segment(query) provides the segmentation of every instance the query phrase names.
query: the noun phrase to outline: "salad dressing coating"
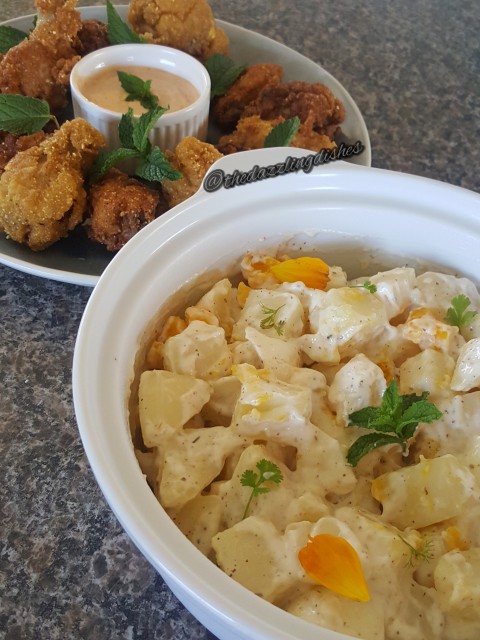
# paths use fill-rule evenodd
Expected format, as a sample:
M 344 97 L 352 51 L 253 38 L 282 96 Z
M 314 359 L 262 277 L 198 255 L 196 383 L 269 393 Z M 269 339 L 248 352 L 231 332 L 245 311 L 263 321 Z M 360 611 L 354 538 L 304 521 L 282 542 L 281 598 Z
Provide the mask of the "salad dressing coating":
M 158 330 L 144 362 L 138 389 L 139 424 L 144 444 L 136 453 L 155 495 L 184 534 L 228 575 L 270 602 L 312 623 L 366 640 L 476 640 L 480 633 L 480 387 L 480 294 L 467 278 L 431 272 L 418 275 L 412 267 L 401 267 L 350 281 L 340 267 L 323 267 L 311 257 L 294 263 L 286 257 L 246 255 L 241 262 L 242 283 L 220 280 L 180 317 L 172 316 Z M 317 289 L 304 284 L 313 268 L 319 268 Z M 374 428 L 363 419 L 383 413 L 392 425 L 377 421 Z M 374 447 L 361 447 L 366 435 L 375 441 Z M 357 459 L 351 456 L 354 444 L 361 449 Z

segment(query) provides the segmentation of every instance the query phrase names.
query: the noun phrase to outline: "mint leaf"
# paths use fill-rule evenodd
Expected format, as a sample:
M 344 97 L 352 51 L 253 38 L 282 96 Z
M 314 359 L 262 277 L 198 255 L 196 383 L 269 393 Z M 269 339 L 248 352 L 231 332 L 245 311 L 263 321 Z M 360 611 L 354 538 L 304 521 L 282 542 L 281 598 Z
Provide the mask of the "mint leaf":
M 265 148 L 270 147 L 278 147 L 289 146 L 293 140 L 299 129 L 301 122 L 299 118 L 296 116 L 276 125 L 272 129 L 265 138 L 264 145 Z
M 0 94 L 0 130 L 19 135 L 25 134 L 30 135 L 40 130 L 52 119 L 49 106 L 46 101 L 17 94 Z
M 230 57 L 218 53 L 211 56 L 207 59 L 204 66 L 209 74 L 211 81 L 211 97 L 220 96 L 224 94 L 237 79 L 246 69 L 246 65 L 236 64 Z
M 149 181 L 161 181 L 165 179 L 172 180 L 176 180 L 181 178 L 182 174 L 172 166 L 160 148 L 155 146 L 142 161 L 137 169 L 136 174 L 137 176 Z
M 153 109 L 148 111 L 135 120 L 133 131 L 133 144 L 136 149 L 142 153 L 149 150 L 149 142 L 148 137 L 151 130 L 161 115 L 169 109 L 158 106 Z
M 134 141 L 133 137 L 133 133 L 135 126 L 135 120 L 133 114 L 133 109 L 129 108 L 127 112 L 121 116 L 118 129 L 120 142 L 124 148 L 135 149 Z
M 133 31 L 128 24 L 123 21 L 110 0 L 107 0 L 106 6 L 107 20 L 107 33 L 110 44 L 114 45 L 118 44 L 139 43 L 146 43 L 146 40 L 141 36 Z
M 352 444 L 347 453 L 347 460 L 350 465 L 356 466 L 361 458 L 376 448 L 390 444 L 398 444 L 403 445 L 402 440 L 398 436 L 379 433 L 372 433 L 361 436 Z
M 467 309 L 471 303 L 470 299 L 462 293 L 451 300 L 451 306 L 447 311 L 445 322 L 453 326 L 457 326 L 460 328 L 463 326 L 470 325 L 477 313 L 475 310 L 467 311 Z
M 101 150 L 97 156 L 93 164 L 89 174 L 89 182 L 94 183 L 100 181 L 110 169 L 120 162 L 127 159 L 140 157 L 138 151 L 126 148 L 119 148 L 111 151 Z
M 373 449 L 388 443 L 399 443 L 405 452 L 407 446 L 407 442 L 414 434 L 419 423 L 430 423 L 440 418 L 442 414 L 433 403 L 427 402 L 428 392 L 424 392 L 420 395 L 411 394 L 399 395 L 396 380 L 392 380 L 383 395 L 381 405 L 377 407 L 367 407 L 350 414 L 348 426 L 357 426 L 375 431 L 373 433 L 361 436 L 354 442 L 347 453 L 347 460 L 355 467 L 359 459 Z
M 25 39 L 28 38 L 28 34 L 22 31 L 7 25 L 0 25 L 0 54 L 4 54 L 11 48 L 15 46 Z
M 158 97 L 151 92 L 151 80 L 144 80 L 132 74 L 122 71 L 118 71 L 117 73 L 122 87 L 127 93 L 126 101 L 138 101 L 146 109 L 154 109 L 158 104 Z

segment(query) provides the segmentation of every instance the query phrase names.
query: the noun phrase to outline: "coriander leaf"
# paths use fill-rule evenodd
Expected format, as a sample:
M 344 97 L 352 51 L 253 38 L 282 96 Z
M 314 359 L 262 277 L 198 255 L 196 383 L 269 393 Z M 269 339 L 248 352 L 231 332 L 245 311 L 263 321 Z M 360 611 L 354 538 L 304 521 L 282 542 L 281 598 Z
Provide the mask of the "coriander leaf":
M 350 465 L 356 466 L 362 457 L 374 449 L 389 444 L 398 444 L 403 445 L 401 438 L 397 436 L 374 432 L 361 436 L 352 444 L 347 453 L 347 460 Z
M 211 55 L 204 63 L 211 80 L 211 97 L 222 96 L 246 69 L 246 65 L 237 64 L 229 57 L 219 53 Z
M 275 125 L 265 138 L 264 145 L 265 148 L 270 147 L 278 147 L 289 146 L 297 133 L 299 129 L 301 121 L 297 116 Z
M 357 426 L 368 429 L 372 429 L 374 433 L 361 436 L 352 444 L 347 454 L 347 459 L 354 467 L 361 457 L 373 449 L 388 443 L 399 443 L 405 452 L 407 446 L 407 442 L 414 434 L 419 422 L 425 422 L 429 423 L 440 418 L 442 414 L 433 403 L 427 402 L 428 392 L 424 392 L 418 396 L 414 394 L 399 395 L 396 380 L 392 380 L 383 395 L 381 405 L 377 407 L 366 407 L 349 415 L 348 426 Z
M 46 101 L 17 94 L 0 94 L 0 130 L 19 135 L 24 134 L 30 135 L 40 130 L 52 119 L 49 106 Z
M 172 166 L 160 148 L 155 146 L 151 150 L 141 161 L 136 171 L 137 176 L 149 181 L 176 180 L 181 178 L 182 174 Z
M 22 31 L 7 25 L 2 25 L 0 28 L 0 54 L 4 54 L 11 48 L 15 46 L 25 39 L 28 38 L 28 34 Z
M 106 7 L 107 11 L 107 33 L 109 41 L 111 45 L 134 43 L 146 43 L 146 40 L 141 36 L 133 31 L 128 24 L 123 21 L 110 0 L 107 0 Z
M 127 148 L 118 148 L 112 151 L 101 150 L 93 164 L 89 174 L 89 182 L 92 183 L 97 182 L 102 179 L 111 168 L 121 161 L 132 158 L 138 158 L 140 154 L 135 150 Z
M 251 470 L 245 470 L 240 479 L 241 486 L 251 487 L 252 491 L 245 508 L 242 519 L 246 518 L 253 498 L 261 494 L 265 494 L 270 491 L 270 487 L 262 487 L 263 483 L 270 481 L 279 484 L 283 481 L 283 476 L 278 466 L 274 463 L 266 459 L 262 459 L 255 465 L 259 472 L 258 474 Z
M 467 311 L 467 308 L 470 306 L 471 302 L 469 298 L 462 293 L 451 300 L 451 306 L 447 311 L 445 322 L 451 325 L 461 327 L 470 324 L 475 316 L 477 315 L 477 311 L 473 310 Z
M 158 97 L 151 92 L 151 80 L 144 80 L 132 74 L 122 71 L 118 71 L 117 73 L 122 87 L 127 93 L 126 101 L 138 101 L 147 110 L 155 108 L 158 104 Z
M 362 286 L 368 291 L 373 294 L 377 292 L 377 288 L 375 284 L 368 280 L 364 282 Z
M 150 143 L 149 142 L 148 137 L 151 130 L 161 115 L 169 109 L 157 105 L 155 108 L 148 111 L 140 116 L 135 122 L 133 130 L 133 144 L 136 149 L 141 152 L 148 152 Z

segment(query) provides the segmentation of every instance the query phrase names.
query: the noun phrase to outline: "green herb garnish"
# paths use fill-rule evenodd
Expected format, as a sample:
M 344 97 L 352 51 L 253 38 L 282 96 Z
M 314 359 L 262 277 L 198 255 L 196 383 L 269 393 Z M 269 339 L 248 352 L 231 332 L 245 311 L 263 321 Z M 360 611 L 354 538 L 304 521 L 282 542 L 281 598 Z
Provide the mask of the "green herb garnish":
M 129 102 L 137 101 L 147 110 L 153 109 L 158 106 L 158 97 L 151 92 L 151 80 L 144 80 L 132 74 L 122 71 L 118 71 L 117 74 L 122 87 L 126 92 L 128 96 L 124 99 Z
M 147 41 L 141 36 L 132 30 L 130 26 L 123 21 L 110 0 L 107 0 L 106 6 L 107 20 L 107 33 L 109 41 L 111 45 L 134 43 L 146 43 Z
M 148 137 L 151 130 L 161 115 L 167 110 L 162 107 L 158 106 L 143 114 L 138 118 L 134 118 L 133 111 L 130 107 L 126 114 L 122 115 L 119 125 L 119 135 L 121 147 L 112 151 L 100 151 L 94 163 L 90 175 L 90 181 L 95 182 L 99 180 L 116 164 L 127 159 L 134 159 L 138 161 L 134 175 L 152 181 L 160 181 L 165 179 L 176 180 L 181 177 L 181 173 L 173 168 L 163 152 L 159 148 L 152 145 Z
M 0 54 L 5 54 L 11 48 L 15 46 L 28 37 L 28 33 L 17 29 L 7 25 L 2 25 L 0 28 Z
M 260 323 L 260 328 L 265 329 L 274 328 L 278 335 L 283 335 L 285 321 L 277 321 L 276 318 L 278 313 L 283 306 L 285 306 L 284 304 L 275 309 L 269 308 L 262 303 L 261 306 L 262 312 L 265 316 Z
M 401 536 L 399 535 L 400 540 L 407 546 L 410 552 L 410 557 L 408 562 L 408 566 L 413 566 L 415 560 L 422 560 L 428 562 L 433 559 L 433 552 L 432 547 L 433 543 L 432 539 L 428 538 L 423 538 L 419 548 L 412 545 L 406 540 Z
M 261 494 L 264 494 L 270 492 L 270 488 L 262 485 L 267 482 L 272 482 L 278 485 L 282 482 L 283 476 L 278 466 L 274 463 L 266 459 L 262 459 L 255 465 L 259 472 L 258 474 L 251 470 L 245 470 L 240 479 L 241 486 L 251 487 L 252 491 L 245 508 L 242 519 L 246 519 L 253 498 Z
M 301 122 L 299 118 L 296 116 L 275 125 L 265 138 L 264 145 L 265 148 L 270 147 L 283 147 L 289 146 L 297 133 L 299 129 Z
M 451 299 L 451 306 L 447 311 L 444 321 L 449 324 L 460 328 L 463 326 L 469 325 L 477 314 L 477 311 L 472 310 L 468 311 L 467 310 L 471 303 L 470 299 L 466 296 L 461 294 Z
M 222 96 L 246 69 L 246 65 L 237 64 L 230 58 L 222 54 L 214 54 L 206 60 L 205 65 L 211 80 L 211 97 Z
M 424 392 L 419 396 L 413 394 L 399 395 L 396 380 L 392 380 L 382 397 L 382 404 L 378 407 L 366 407 L 350 414 L 348 426 L 356 426 L 371 430 L 374 432 L 359 437 L 351 446 L 347 453 L 347 461 L 355 467 L 361 458 L 375 448 L 390 444 L 399 444 L 405 453 L 407 449 L 407 442 L 414 434 L 419 422 L 430 423 L 440 418 L 442 414 L 433 403 L 427 401 L 428 392 Z
M 0 94 L 0 130 L 9 132 L 18 135 L 30 135 L 40 130 L 51 120 L 56 121 L 55 117 L 51 115 L 49 106 L 46 101 L 31 97 L 24 96 L 19 94 Z
M 368 280 L 367 279 L 364 283 L 357 285 L 350 285 L 350 288 L 361 288 L 365 289 L 371 293 L 372 294 L 376 293 L 377 292 L 377 288 L 375 284 Z

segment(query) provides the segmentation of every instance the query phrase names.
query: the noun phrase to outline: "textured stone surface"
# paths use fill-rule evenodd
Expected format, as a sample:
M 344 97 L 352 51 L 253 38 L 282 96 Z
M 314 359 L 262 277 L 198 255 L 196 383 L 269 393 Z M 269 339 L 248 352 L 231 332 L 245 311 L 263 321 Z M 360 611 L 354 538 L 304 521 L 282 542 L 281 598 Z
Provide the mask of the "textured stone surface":
M 83 638 L 91 640 L 146 639 L 204 640 L 214 638 L 182 607 L 122 531 L 98 489 L 83 452 L 76 427 L 71 396 L 71 365 L 76 331 L 91 290 L 38 278 L 0 266 L 0 594 L 0 635 L 8 640 L 62 640 Z M 479 165 L 480 78 L 480 14 L 477 0 L 407 0 L 390 4 L 377 0 L 335 2 L 271 0 L 260 3 L 253 0 L 215 0 L 212 4 L 217 17 L 264 34 L 290 46 L 321 64 L 349 90 L 364 115 L 371 138 L 374 166 L 427 176 L 480 191 Z M 0 0 L 0 21 L 33 11 L 33 0 Z

